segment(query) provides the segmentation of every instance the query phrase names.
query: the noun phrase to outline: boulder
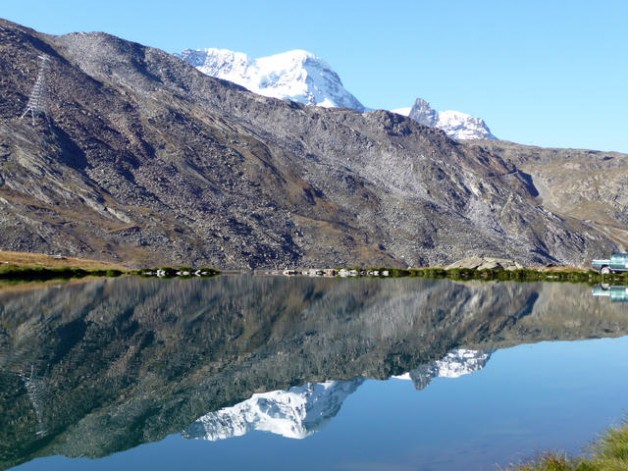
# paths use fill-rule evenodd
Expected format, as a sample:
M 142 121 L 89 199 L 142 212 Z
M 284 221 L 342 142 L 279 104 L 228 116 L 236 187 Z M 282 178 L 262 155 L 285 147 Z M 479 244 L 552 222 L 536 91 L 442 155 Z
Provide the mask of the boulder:
M 481 257 L 473 256 L 458 261 L 446 267 L 447 270 L 452 269 L 460 269 L 485 270 L 495 270 L 499 269 L 508 270 L 514 270 L 524 268 L 518 262 L 508 259 L 488 257 Z

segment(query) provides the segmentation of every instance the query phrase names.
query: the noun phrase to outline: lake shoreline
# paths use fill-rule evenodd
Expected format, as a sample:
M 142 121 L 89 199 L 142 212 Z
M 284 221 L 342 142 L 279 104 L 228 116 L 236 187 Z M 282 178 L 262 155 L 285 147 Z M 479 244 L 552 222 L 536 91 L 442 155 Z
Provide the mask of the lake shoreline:
M 409 277 L 439 279 L 493 281 L 536 281 L 628 284 L 628 275 L 624 273 L 603 275 L 591 269 L 573 266 L 502 268 L 476 269 L 472 268 L 422 267 L 404 269 L 391 267 L 356 267 L 313 269 L 309 268 L 285 269 L 221 270 L 213 268 L 175 267 L 148 268 L 138 269 L 131 268 L 122 263 L 115 263 L 45 254 L 0 251 L 0 279 L 19 281 L 44 281 L 54 279 L 84 278 L 88 276 L 109 277 L 116 277 L 124 275 L 155 276 L 160 278 L 214 276 L 219 274 L 230 275 L 251 273 L 259 275 L 282 276 L 363 277 L 389 278 Z

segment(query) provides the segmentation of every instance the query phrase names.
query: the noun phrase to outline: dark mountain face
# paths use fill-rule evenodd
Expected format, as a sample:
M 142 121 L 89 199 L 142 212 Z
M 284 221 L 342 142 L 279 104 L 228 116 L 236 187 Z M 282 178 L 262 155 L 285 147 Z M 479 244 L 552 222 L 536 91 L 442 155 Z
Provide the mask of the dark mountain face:
M 124 260 L 135 265 L 212 264 L 221 267 L 331 266 L 357 264 L 400 266 L 449 262 L 470 255 L 505 256 L 527 263 L 557 261 L 577 264 L 617 246 L 619 240 L 600 226 L 544 206 L 533 179 L 517 167 L 517 163 L 488 148 L 460 144 L 447 138 L 443 133 L 384 110 L 367 113 L 304 106 L 255 95 L 235 85 L 206 76 L 172 55 L 100 33 L 52 37 L 0 20 L 0 248 Z M 34 127 L 29 115 L 21 119 L 36 81 L 42 53 L 49 58 L 45 73 L 47 115 L 38 114 Z

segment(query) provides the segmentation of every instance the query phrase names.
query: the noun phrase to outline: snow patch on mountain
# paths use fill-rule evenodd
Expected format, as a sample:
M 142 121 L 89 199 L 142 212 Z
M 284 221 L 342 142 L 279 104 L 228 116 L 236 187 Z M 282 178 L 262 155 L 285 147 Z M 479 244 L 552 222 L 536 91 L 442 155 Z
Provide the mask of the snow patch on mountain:
M 188 49 L 177 55 L 205 74 L 233 82 L 243 86 L 251 91 L 265 96 L 289 100 L 309 105 L 328 107 L 342 107 L 365 111 L 364 106 L 350 93 L 345 89 L 340 78 L 325 61 L 304 50 L 296 50 L 257 59 L 251 58 L 245 54 L 224 49 L 210 48 L 197 50 Z
M 345 399 L 363 383 L 364 379 L 360 378 L 352 381 L 330 381 L 323 383 L 310 383 L 284 391 L 277 391 L 255 394 L 249 399 L 234 406 L 211 412 L 198 419 L 181 434 L 186 438 L 216 441 L 244 435 L 255 430 L 267 432 L 294 439 L 303 439 L 319 430 L 338 413 Z
M 417 122 L 424 125 L 441 129 L 450 137 L 457 139 L 496 139 L 486 124 L 482 119 L 457 111 L 443 111 L 439 112 L 433 109 L 427 101 L 418 97 L 408 115 L 412 119 Z

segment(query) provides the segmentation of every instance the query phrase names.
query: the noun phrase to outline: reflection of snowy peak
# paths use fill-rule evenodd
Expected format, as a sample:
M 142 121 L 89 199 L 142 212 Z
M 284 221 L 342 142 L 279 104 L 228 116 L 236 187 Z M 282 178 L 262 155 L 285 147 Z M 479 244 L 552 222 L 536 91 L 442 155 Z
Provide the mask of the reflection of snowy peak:
M 301 439 L 319 430 L 338 413 L 344 400 L 362 384 L 363 378 L 350 381 L 333 381 L 317 384 L 309 383 L 303 386 L 291 388 L 287 391 L 279 391 L 257 394 L 242 403 L 207 414 L 196 421 L 182 433 L 187 438 L 198 438 L 215 441 L 243 435 L 254 430 L 270 432 L 289 438 Z
M 497 139 L 492 134 L 486 124 L 482 119 L 457 111 L 445 111 L 439 112 L 433 109 L 425 99 L 418 98 L 410 111 L 408 116 L 419 123 L 432 127 L 436 127 L 444 131 L 447 135 L 456 139 Z
M 185 50 L 179 56 L 205 74 L 237 83 L 256 93 L 266 96 L 294 101 L 309 105 L 350 108 L 363 111 L 364 107 L 354 96 L 345 89 L 339 77 L 327 63 L 307 51 L 296 50 L 257 59 L 250 58 L 246 54 L 222 49 L 211 48 L 202 50 Z
M 478 371 L 484 367 L 490 358 L 491 352 L 465 349 L 457 349 L 450 352 L 442 359 L 420 366 L 406 375 L 398 378 L 403 379 L 411 379 L 418 390 L 423 389 L 430 383 L 433 378 L 440 377 L 455 378 Z

